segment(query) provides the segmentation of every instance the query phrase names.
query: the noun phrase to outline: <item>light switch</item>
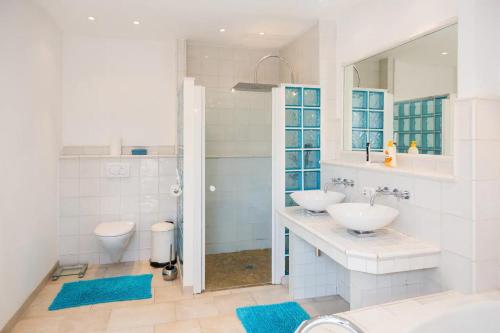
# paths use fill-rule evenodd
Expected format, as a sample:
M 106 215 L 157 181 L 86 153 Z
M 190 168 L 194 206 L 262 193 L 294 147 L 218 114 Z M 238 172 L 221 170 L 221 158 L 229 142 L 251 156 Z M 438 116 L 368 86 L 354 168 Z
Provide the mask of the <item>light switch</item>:
M 106 166 L 106 176 L 109 178 L 122 178 L 129 177 L 130 173 L 130 164 L 126 163 L 120 163 L 116 162 L 118 163 L 107 163 Z

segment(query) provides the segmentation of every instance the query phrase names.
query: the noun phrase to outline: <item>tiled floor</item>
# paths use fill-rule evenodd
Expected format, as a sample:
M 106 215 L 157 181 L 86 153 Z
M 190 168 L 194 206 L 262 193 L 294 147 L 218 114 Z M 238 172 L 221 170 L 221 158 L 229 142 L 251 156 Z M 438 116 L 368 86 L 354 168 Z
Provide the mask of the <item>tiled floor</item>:
M 262 286 L 210 292 L 195 296 L 183 293 L 178 280 L 173 282 L 166 282 L 162 280 L 160 269 L 152 269 L 147 262 L 135 262 L 122 264 L 90 267 L 85 278 L 89 279 L 129 274 L 138 274 L 153 273 L 153 299 L 108 303 L 49 312 L 47 309 L 63 283 L 76 280 L 76 277 L 64 277 L 55 282 L 50 281 L 37 296 L 11 332 L 15 333 L 157 333 L 236 333 L 244 331 L 234 312 L 237 307 L 250 305 L 275 303 L 289 300 L 287 289 L 281 286 Z M 348 303 L 336 296 L 306 300 L 299 302 L 311 316 L 322 314 L 340 312 L 348 310 Z
M 257 250 L 251 250 L 227 253 L 211 254 L 206 256 L 206 290 L 212 291 L 232 288 L 254 286 L 267 284 L 271 282 L 271 249 L 261 249 Z

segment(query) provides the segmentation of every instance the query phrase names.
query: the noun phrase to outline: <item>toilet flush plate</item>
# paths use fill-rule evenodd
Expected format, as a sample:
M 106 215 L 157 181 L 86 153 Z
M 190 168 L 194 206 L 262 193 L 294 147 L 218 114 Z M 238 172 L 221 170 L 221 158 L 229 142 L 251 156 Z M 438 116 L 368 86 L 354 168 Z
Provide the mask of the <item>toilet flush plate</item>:
M 127 163 L 111 162 L 113 163 L 107 163 L 106 166 L 106 177 L 111 178 L 120 178 L 129 177 L 130 173 L 130 165 L 131 164 Z

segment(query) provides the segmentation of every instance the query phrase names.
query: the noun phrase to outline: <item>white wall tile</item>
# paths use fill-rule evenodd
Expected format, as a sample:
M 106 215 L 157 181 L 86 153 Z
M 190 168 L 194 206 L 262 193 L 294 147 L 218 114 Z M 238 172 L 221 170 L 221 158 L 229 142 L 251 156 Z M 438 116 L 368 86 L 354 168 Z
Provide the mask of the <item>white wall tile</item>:
M 79 218 L 76 216 L 72 217 L 60 217 L 59 220 L 59 228 L 58 228 L 60 237 L 61 236 L 74 236 L 79 234 Z
M 69 159 L 61 159 L 60 162 L 60 171 L 59 169 L 60 178 L 78 178 L 79 176 L 79 159 L 77 158 L 73 158 Z
M 79 179 L 77 178 L 65 178 L 60 180 L 59 184 L 60 188 L 60 197 L 64 198 L 73 197 L 78 197 L 79 193 Z
M 81 158 L 80 161 L 80 173 L 79 171 L 80 178 L 98 178 L 102 175 L 101 174 L 100 160 L 96 158 Z
M 82 178 L 80 179 L 79 190 L 79 194 L 81 197 L 98 196 L 100 195 L 100 178 Z
M 80 208 L 80 215 L 99 215 L 100 213 L 101 202 L 99 197 L 80 197 L 80 204 L 79 202 Z

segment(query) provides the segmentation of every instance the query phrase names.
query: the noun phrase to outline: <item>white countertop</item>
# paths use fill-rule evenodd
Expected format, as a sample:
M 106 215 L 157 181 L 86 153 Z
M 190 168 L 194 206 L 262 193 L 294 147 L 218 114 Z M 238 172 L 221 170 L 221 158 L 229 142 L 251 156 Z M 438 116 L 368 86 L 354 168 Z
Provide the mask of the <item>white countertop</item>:
M 345 228 L 336 223 L 328 214 L 320 215 L 312 215 L 300 207 L 289 207 L 277 212 L 280 216 L 280 223 L 296 235 L 320 250 L 338 263 L 351 270 L 374 274 L 384 274 L 429 268 L 438 267 L 440 249 L 434 245 L 419 240 L 389 228 L 379 229 L 375 237 L 360 238 L 349 234 Z

